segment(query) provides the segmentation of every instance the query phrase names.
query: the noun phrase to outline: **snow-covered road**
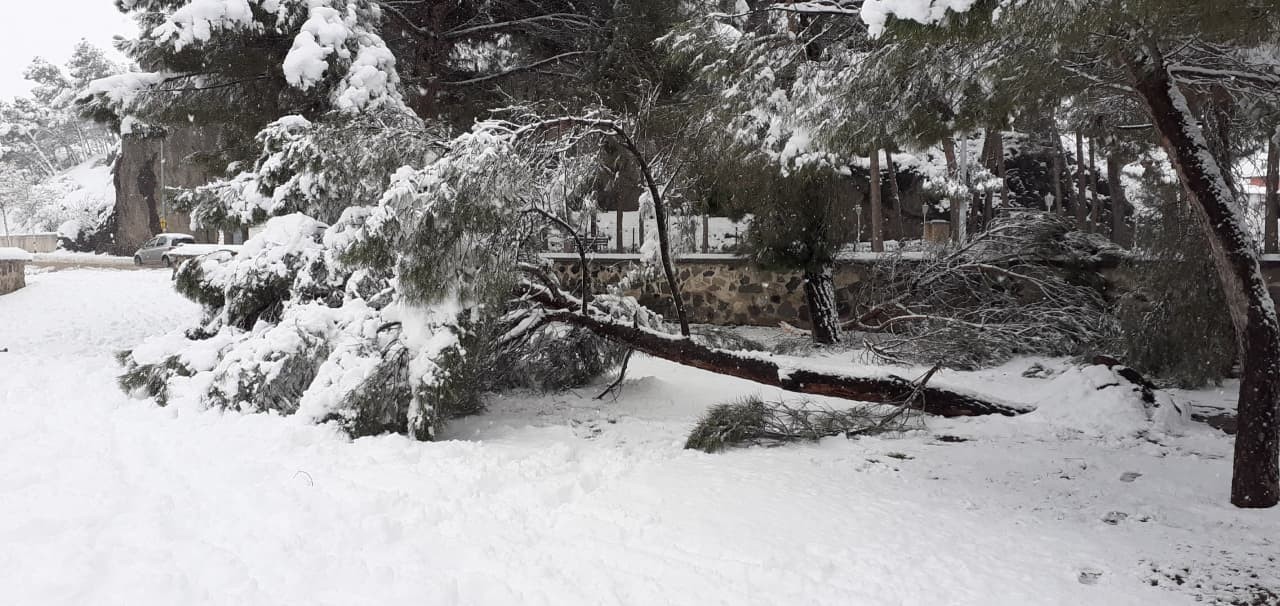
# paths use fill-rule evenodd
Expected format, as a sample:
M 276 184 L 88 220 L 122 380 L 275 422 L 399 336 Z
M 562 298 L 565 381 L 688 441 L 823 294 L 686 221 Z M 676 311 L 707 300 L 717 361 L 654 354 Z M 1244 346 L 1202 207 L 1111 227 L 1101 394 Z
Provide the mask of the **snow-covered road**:
M 1204 428 L 1167 443 L 1083 437 L 1031 418 L 936 422 L 926 431 L 898 439 L 827 440 L 819 444 L 708 455 L 680 449 L 687 429 L 704 407 L 760 388 L 647 358 L 635 361 L 625 395 L 617 402 L 594 402 L 594 392 L 502 398 L 489 414 L 454 424 L 443 442 L 427 444 L 390 436 L 349 441 L 333 430 L 274 416 L 172 409 L 127 398 L 116 388 L 113 352 L 189 321 L 198 310 L 171 291 L 167 272 L 82 269 L 33 274 L 26 289 L 0 298 L 0 396 L 0 604 L 69 604 L 337 604 L 824 604 L 865 605 L 1190 604 L 1195 596 L 1242 595 L 1249 583 L 1279 588 L 1280 512 L 1239 511 L 1225 505 L 1230 441 Z M 1170 589 L 1173 575 L 1206 587 Z M 970 438 L 958 444 L 935 439 L 943 433 Z M 1101 521 L 1111 511 L 1128 514 L 1114 525 Z M 1143 474 L 1132 482 L 1119 479 L 1126 471 Z

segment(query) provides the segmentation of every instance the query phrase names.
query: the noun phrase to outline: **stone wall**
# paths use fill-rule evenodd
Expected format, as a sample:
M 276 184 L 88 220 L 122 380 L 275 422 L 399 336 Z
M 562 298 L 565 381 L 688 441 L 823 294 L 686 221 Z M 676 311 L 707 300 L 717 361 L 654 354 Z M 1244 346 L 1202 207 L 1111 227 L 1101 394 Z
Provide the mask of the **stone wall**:
M 17 260 L 0 260 L 0 295 L 4 295 L 22 288 L 25 286 L 25 261 Z
M 783 322 L 806 328 L 810 325 L 802 278 L 799 272 L 762 270 L 752 265 L 747 259 L 733 255 L 704 254 L 686 256 L 676 260 L 676 272 L 682 284 L 682 292 L 690 322 L 723 325 L 775 326 Z M 640 272 L 636 254 L 595 254 L 591 263 L 593 286 L 598 293 L 607 285 L 616 285 L 630 275 L 622 294 L 636 297 L 641 303 L 662 313 L 669 318 L 674 317 L 661 271 Z M 843 319 L 849 316 L 859 284 L 868 278 L 875 260 L 872 254 L 837 264 L 834 275 L 839 313 Z M 563 285 L 577 292 L 580 283 L 579 262 L 575 254 L 550 253 L 543 256 L 550 260 Z M 1261 260 L 1262 270 L 1273 298 L 1280 302 L 1280 255 L 1264 255 Z M 1099 268 L 1108 283 L 1108 290 L 1124 291 L 1133 284 L 1132 269 L 1121 267 Z M 1216 276 L 1201 276 L 1187 281 L 1189 288 L 1198 287 L 1205 280 L 1216 280 Z
M 777 326 L 780 321 L 808 328 L 809 313 L 804 294 L 801 272 L 764 270 L 753 266 L 747 259 L 731 255 L 687 255 L 676 262 L 676 272 L 682 284 L 682 294 L 690 322 L 723 325 Z M 636 297 L 642 304 L 674 318 L 665 282 L 660 272 L 641 273 L 635 255 L 597 254 L 591 262 L 591 279 L 596 292 L 601 291 L 605 285 L 615 285 L 630 276 L 622 293 Z M 869 275 L 871 264 L 865 261 L 849 261 L 839 264 L 834 276 L 838 309 L 843 316 L 849 314 L 858 284 Z M 577 255 L 547 254 L 563 285 L 576 291 L 581 280 Z

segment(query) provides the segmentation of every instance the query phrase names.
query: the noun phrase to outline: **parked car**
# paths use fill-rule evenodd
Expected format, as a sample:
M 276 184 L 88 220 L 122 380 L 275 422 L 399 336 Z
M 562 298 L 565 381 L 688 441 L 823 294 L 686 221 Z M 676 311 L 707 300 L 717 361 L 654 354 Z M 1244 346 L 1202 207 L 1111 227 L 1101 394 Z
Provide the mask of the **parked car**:
M 157 235 L 143 244 L 135 253 L 134 258 L 135 265 L 162 264 L 167 267 L 172 266 L 173 261 L 167 253 L 176 247 L 182 245 L 195 243 L 195 238 L 189 234 L 163 233 Z

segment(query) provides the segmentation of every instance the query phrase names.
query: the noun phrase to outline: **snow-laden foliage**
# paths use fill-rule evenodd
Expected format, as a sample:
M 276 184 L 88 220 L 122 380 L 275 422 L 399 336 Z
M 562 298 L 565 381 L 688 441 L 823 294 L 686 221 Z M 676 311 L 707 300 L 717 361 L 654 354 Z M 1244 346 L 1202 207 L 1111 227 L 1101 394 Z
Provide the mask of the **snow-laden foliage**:
M 122 10 L 138 14 L 142 37 L 130 45 L 131 54 L 145 56 L 203 52 L 209 49 L 225 49 L 226 41 L 241 38 L 291 38 L 292 46 L 281 59 L 283 74 L 288 84 L 302 91 L 318 90 L 336 110 L 354 112 L 401 103 L 394 57 L 381 39 L 381 8 L 370 0 L 316 0 L 308 2 L 269 0 L 131 0 L 121 3 Z M 148 113 L 150 104 L 167 100 L 166 89 L 198 89 L 219 83 L 206 73 L 172 70 L 124 74 L 95 81 L 81 95 L 90 113 L 115 115 L 118 121 L 130 115 Z
M 376 205 L 389 185 L 391 175 L 402 166 L 420 166 L 433 158 L 440 135 L 428 129 L 420 120 L 402 111 L 396 110 L 349 115 L 334 113 L 315 123 L 300 116 L 287 116 L 267 125 L 256 137 L 261 150 L 251 169 L 183 192 L 173 201 L 177 208 L 191 213 L 196 226 L 231 229 L 258 224 L 270 217 L 300 212 L 325 222 L 334 222 L 348 207 Z
M 300 213 L 275 216 L 235 254 L 216 253 L 187 262 L 176 273 L 177 290 L 205 308 L 201 323 L 181 335 L 168 335 L 122 358 L 127 368 L 121 384 L 136 392 L 172 402 L 176 392 L 203 405 L 297 415 L 305 420 L 336 423 L 355 436 L 396 430 L 426 440 L 448 419 L 482 409 L 486 391 L 516 387 L 557 389 L 583 384 L 616 366 L 624 351 L 576 329 L 541 324 L 514 296 L 521 281 L 520 266 L 538 266 L 536 236 L 547 229 L 540 216 L 525 211 L 564 199 L 563 179 L 554 178 L 574 162 L 561 163 L 523 152 L 526 145 L 543 146 L 543 139 L 521 140 L 529 132 L 511 123 L 493 121 L 438 146 L 438 156 L 422 157 L 423 168 L 403 167 L 390 177 L 385 193 L 372 204 L 346 207 L 331 227 Z M 335 192 L 373 192 L 376 184 L 308 180 L 310 174 L 339 175 L 332 167 L 303 166 L 291 173 L 290 160 L 309 156 L 296 150 L 315 149 L 318 131 L 292 118 L 266 131 L 264 159 L 238 189 L 224 188 L 220 197 L 206 197 L 200 207 L 211 216 L 268 198 L 285 201 L 269 210 L 276 214 L 293 204 L 312 209 L 336 208 Z M 208 343 L 220 343 L 212 362 L 198 367 L 183 362 L 184 352 L 206 348 Z M 624 320 L 654 322 L 642 313 Z M 627 301 L 619 300 L 613 309 L 627 309 Z M 260 205 L 257 218 L 269 214 Z

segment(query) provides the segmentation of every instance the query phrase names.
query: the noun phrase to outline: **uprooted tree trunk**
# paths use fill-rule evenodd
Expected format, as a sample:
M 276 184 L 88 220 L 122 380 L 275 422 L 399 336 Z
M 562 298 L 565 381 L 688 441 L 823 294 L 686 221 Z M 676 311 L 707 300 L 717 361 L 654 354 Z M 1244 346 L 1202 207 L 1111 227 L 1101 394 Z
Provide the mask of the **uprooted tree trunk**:
M 735 377 L 797 393 L 825 396 L 872 403 L 899 404 L 911 400 L 911 408 L 932 414 L 950 417 L 998 414 L 1010 417 L 1029 412 L 1030 408 L 931 385 L 921 387 L 915 382 L 894 375 L 856 376 L 818 369 L 794 368 L 784 364 L 789 359 L 763 354 L 748 354 L 712 348 L 685 338 L 619 322 L 598 300 L 587 314 L 578 312 L 581 303 L 564 293 L 550 290 L 545 282 L 526 285 L 525 299 L 540 305 L 541 323 L 560 322 L 585 329 L 597 335 L 651 356 L 715 373 Z
M 1232 194 L 1181 91 L 1158 52 L 1149 49 L 1144 58 L 1130 64 L 1136 91 L 1144 100 L 1165 149 L 1195 207 L 1211 244 L 1211 251 L 1227 301 L 1243 363 L 1238 409 L 1238 430 L 1235 445 L 1231 502 L 1238 507 L 1271 507 L 1280 502 L 1280 325 L 1251 241 L 1234 206 Z

